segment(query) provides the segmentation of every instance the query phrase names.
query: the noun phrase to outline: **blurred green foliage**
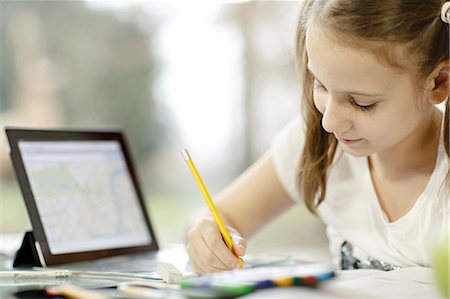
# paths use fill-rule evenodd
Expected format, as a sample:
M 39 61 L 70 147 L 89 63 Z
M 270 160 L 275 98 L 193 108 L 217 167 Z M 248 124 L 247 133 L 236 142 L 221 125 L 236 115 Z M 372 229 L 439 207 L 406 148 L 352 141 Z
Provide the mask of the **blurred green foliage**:
M 39 39 L 43 45 L 45 56 L 56 68 L 57 96 L 61 104 L 65 124 L 78 127 L 114 126 L 123 128 L 126 132 L 137 160 L 147 157 L 158 143 L 167 135 L 166 125 L 170 122 L 161 107 L 157 105 L 152 92 L 158 68 L 157 60 L 153 57 L 151 41 L 157 26 L 157 21 L 139 11 L 129 11 L 126 18 L 121 18 L 110 10 L 91 9 L 84 1 L 2 1 L 1 5 L 0 86 L 0 112 L 5 111 L 14 105 L 15 97 L 14 90 L 16 66 L 14 62 L 22 58 L 16 56 L 8 30 L 14 24 L 13 20 L 22 14 L 31 14 L 40 22 Z M 145 32 L 137 21 L 145 18 Z

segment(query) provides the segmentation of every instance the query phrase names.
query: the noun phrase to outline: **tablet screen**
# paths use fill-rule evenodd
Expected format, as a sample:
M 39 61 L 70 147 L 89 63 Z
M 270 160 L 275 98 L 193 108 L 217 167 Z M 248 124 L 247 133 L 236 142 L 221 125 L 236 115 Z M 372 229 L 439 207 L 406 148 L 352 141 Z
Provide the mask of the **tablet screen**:
M 119 142 L 114 140 L 84 141 L 28 141 L 20 140 L 18 145 L 40 218 L 48 241 L 49 249 L 52 254 L 60 254 L 147 245 L 152 242 L 146 225 L 146 221 Z

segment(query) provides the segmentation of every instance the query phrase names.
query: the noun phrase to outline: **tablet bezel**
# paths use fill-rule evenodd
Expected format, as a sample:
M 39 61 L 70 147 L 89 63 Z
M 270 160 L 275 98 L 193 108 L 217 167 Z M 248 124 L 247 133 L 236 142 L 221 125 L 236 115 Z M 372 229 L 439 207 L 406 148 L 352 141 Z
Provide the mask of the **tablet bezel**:
M 5 130 L 10 146 L 10 154 L 16 175 L 26 206 L 32 227 L 35 240 L 39 243 L 41 252 L 46 265 L 54 265 L 77 262 L 133 253 L 149 251 L 157 251 L 159 248 L 157 240 L 152 227 L 133 162 L 126 141 L 124 134 L 119 130 L 104 131 L 88 130 L 54 130 L 7 127 Z M 145 221 L 148 232 L 151 240 L 149 244 L 138 246 L 108 249 L 81 252 L 60 254 L 52 254 L 50 250 L 45 230 L 41 221 L 39 215 L 35 200 L 18 145 L 20 141 L 110 141 L 116 141 L 120 144 L 125 160 L 127 169 L 130 175 Z

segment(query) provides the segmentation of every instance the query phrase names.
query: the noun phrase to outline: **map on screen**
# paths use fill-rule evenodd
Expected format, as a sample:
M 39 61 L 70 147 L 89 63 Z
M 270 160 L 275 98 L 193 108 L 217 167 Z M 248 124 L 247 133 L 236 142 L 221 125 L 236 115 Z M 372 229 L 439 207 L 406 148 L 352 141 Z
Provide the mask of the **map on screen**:
M 59 254 L 146 245 L 151 242 L 143 213 L 119 142 L 110 140 L 106 141 L 19 141 L 18 145 L 35 200 L 40 218 L 45 231 L 51 254 Z

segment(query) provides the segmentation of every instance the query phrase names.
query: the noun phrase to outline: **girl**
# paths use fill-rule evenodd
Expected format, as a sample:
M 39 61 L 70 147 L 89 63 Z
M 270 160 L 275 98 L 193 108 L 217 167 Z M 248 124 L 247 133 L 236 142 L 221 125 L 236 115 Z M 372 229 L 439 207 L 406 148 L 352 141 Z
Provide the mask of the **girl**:
M 301 201 L 326 224 L 333 262 L 340 268 L 375 268 L 387 270 L 409 266 L 430 266 L 430 251 L 438 232 L 448 226 L 450 187 L 449 160 L 449 17 L 450 2 L 441 0 L 392 0 L 378 1 L 356 0 L 307 0 L 304 4 L 298 24 L 297 50 L 303 85 L 303 117 L 295 120 L 276 136 L 271 150 L 258 161 L 218 197 L 217 207 L 232 236 L 234 255 L 227 249 L 213 220 L 205 215 L 188 233 L 187 248 L 195 272 L 212 272 L 240 267 L 237 258 L 245 254 L 247 238 L 270 219 Z M 443 103 L 445 114 L 435 105 Z

